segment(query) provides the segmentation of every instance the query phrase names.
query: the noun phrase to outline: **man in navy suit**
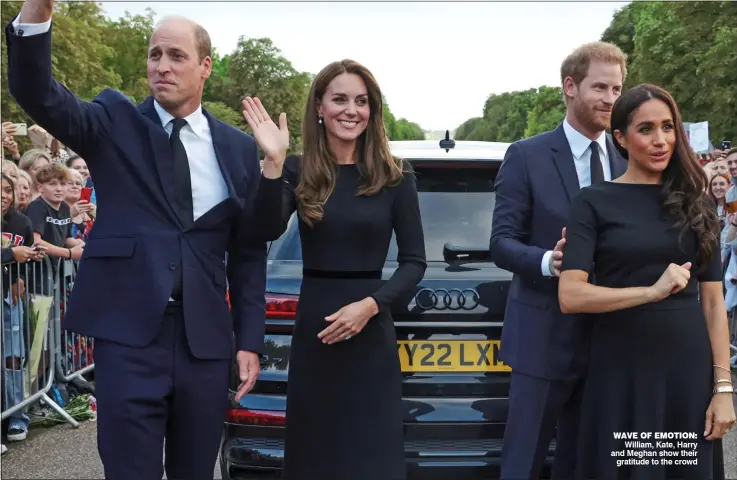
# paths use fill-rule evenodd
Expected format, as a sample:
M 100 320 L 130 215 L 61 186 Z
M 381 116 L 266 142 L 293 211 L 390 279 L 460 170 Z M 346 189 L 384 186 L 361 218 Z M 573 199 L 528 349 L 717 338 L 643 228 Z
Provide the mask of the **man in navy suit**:
M 185 19 L 171 18 L 158 25 L 151 37 L 147 63 L 148 81 L 152 96 L 136 106 L 120 93 L 106 88 L 91 102 L 81 101 L 52 77 L 51 42 L 53 0 L 28 0 L 7 29 L 9 91 L 32 119 L 87 161 L 97 189 L 98 216 L 87 243 L 62 328 L 95 337 L 96 393 L 98 404 L 98 447 L 107 480 L 150 480 L 162 478 L 164 439 L 167 478 L 173 479 L 211 480 L 229 400 L 228 389 L 231 362 L 235 352 L 241 381 L 236 401 L 251 389 L 259 373 L 259 354 L 263 348 L 266 250 L 268 216 L 280 215 L 269 211 L 269 199 L 281 194 L 279 181 L 261 181 L 257 144 L 252 137 L 215 119 L 200 106 L 204 84 L 211 72 L 211 42 L 205 29 Z M 265 152 L 267 162 L 282 162 L 289 141 Z M 229 287 L 233 314 L 228 311 L 225 291 Z
M 507 152 L 495 184 L 496 197 L 490 246 L 493 261 L 500 267 L 514 273 L 506 308 L 500 355 L 504 362 L 512 368 L 509 407 L 502 454 L 502 479 L 538 479 L 557 423 L 557 443 L 553 474 L 554 478 L 573 478 L 580 397 L 587 361 L 589 330 L 585 317 L 561 314 L 557 295 L 559 273 L 565 240 L 565 226 L 571 201 L 580 189 L 593 183 L 612 180 L 625 172 L 626 163 L 617 153 L 605 131 L 609 126 L 612 106 L 621 93 L 626 71 L 626 56 L 614 45 L 598 42 L 582 46 L 566 58 L 561 67 L 561 78 L 566 106 L 566 118 L 555 130 L 513 143 Z

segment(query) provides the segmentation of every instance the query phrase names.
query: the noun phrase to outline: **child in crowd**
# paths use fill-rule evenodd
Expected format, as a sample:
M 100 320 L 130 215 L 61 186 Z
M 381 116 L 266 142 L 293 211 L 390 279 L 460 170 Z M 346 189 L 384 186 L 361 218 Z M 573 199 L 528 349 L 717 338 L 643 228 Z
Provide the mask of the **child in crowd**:
M 39 168 L 36 174 L 40 196 L 31 202 L 26 209 L 25 213 L 31 220 L 34 232 L 35 242 L 46 248 L 46 253 L 52 257 L 52 264 L 56 273 L 58 259 L 80 260 L 83 251 L 84 241 L 72 237 L 72 223 L 70 207 L 65 201 L 66 191 L 66 186 L 72 179 L 69 169 L 61 163 L 53 163 Z M 44 289 L 40 292 L 37 285 L 34 289 L 35 293 L 50 295 L 53 285 L 46 285 L 47 281 L 42 281 Z M 49 272 L 42 272 L 40 264 L 36 275 L 36 279 L 46 279 Z

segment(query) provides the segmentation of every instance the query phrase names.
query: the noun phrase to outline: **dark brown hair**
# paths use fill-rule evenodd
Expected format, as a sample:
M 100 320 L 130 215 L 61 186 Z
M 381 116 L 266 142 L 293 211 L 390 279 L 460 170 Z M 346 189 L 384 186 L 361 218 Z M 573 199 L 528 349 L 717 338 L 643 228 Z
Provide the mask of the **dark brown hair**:
M 352 60 L 343 60 L 331 63 L 321 70 L 314 79 L 309 94 L 302 126 L 303 154 L 301 164 L 301 175 L 295 191 L 301 218 L 308 225 L 312 225 L 323 218 L 323 206 L 334 189 L 337 175 L 336 161 L 328 146 L 325 127 L 318 122 L 318 106 L 332 80 L 343 73 L 355 74 L 362 78 L 367 88 L 370 113 L 367 127 L 357 140 L 357 152 L 356 165 L 364 183 L 358 188 L 357 195 L 374 195 L 386 186 L 392 186 L 399 183 L 403 175 L 402 162 L 391 154 L 383 118 L 383 97 L 377 82 L 367 68 Z
M 657 86 L 649 84 L 642 84 L 626 91 L 614 104 L 611 119 L 611 132 L 618 130 L 625 135 L 635 113 L 641 105 L 652 99 L 662 100 L 670 109 L 676 132 L 675 150 L 668 165 L 663 172 L 661 197 L 664 211 L 676 219 L 675 227 L 681 228 L 682 236 L 690 229 L 698 236 L 698 254 L 699 272 L 709 267 L 711 258 L 718 246 L 719 225 L 716 211 L 706 192 L 709 181 L 694 152 L 689 145 L 679 110 L 675 101 L 667 91 Z M 629 159 L 628 152 L 618 142 L 614 142 L 617 149 L 624 158 Z

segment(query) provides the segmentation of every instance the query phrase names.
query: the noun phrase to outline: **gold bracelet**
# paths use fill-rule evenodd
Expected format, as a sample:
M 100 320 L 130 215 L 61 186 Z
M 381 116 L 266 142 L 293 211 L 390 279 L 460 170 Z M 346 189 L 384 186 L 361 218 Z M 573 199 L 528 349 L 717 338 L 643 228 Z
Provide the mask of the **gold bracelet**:
M 713 390 L 713 394 L 724 393 L 734 393 L 734 388 L 730 385 L 731 386 L 727 386 L 715 387 Z
M 732 381 L 728 379 L 719 379 L 714 382 L 715 385 L 721 383 L 726 383 L 732 385 Z
M 732 373 L 730 368 L 725 367 L 718 365 L 713 365 L 714 368 L 719 368 L 724 370 L 730 373 Z

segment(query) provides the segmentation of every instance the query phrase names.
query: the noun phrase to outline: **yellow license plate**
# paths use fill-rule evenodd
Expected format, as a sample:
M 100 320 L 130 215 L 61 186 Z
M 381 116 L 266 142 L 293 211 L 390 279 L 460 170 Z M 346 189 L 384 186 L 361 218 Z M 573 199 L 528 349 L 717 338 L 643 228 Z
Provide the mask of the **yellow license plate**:
M 503 363 L 499 358 L 500 340 L 494 340 L 447 340 L 399 340 L 397 345 L 401 368 L 402 372 L 510 372 L 511 368 Z

